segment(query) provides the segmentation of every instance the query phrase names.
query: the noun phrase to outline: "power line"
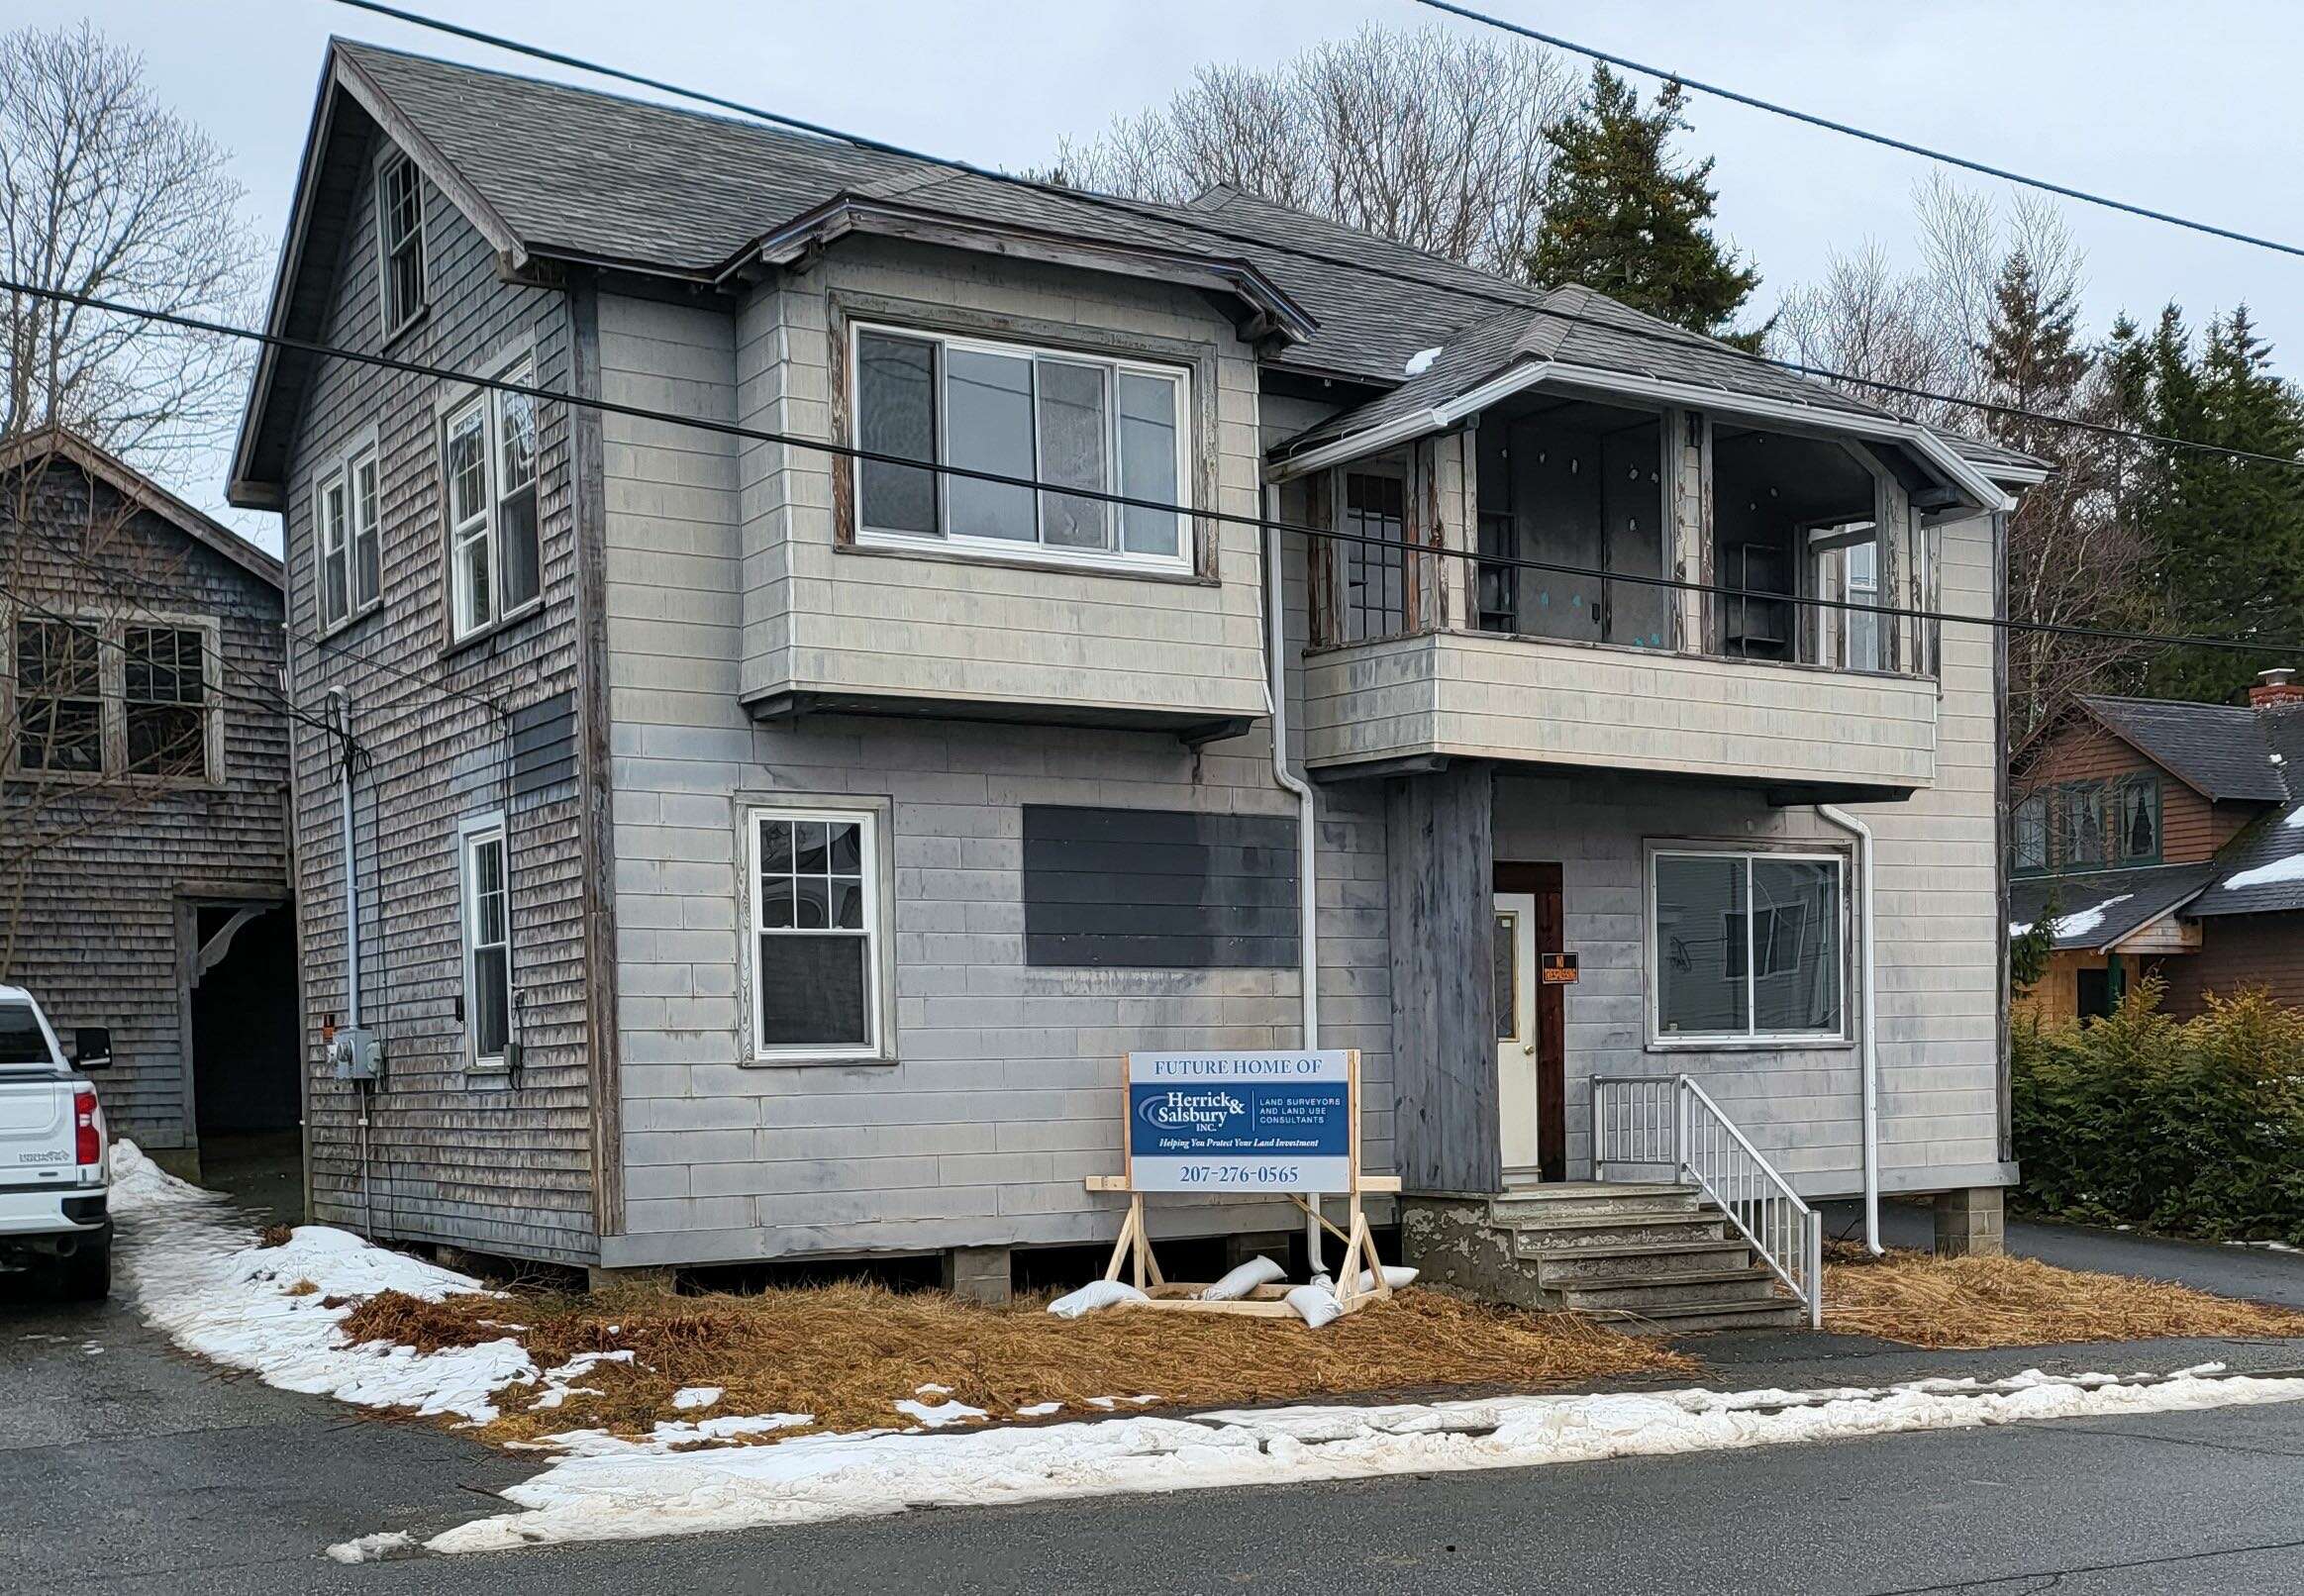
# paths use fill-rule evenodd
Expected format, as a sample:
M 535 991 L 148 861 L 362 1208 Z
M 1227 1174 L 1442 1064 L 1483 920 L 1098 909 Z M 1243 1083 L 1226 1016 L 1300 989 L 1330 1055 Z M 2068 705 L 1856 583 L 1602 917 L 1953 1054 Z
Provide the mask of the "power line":
M 692 100 L 809 135 L 936 166 L 1126 217 L 1139 225 L 1152 220 L 1273 253 L 1409 286 L 1425 293 L 1445 293 L 1624 336 L 1705 352 L 1814 379 L 1895 396 L 2087 433 L 2303 469 L 2304 460 L 2034 411 L 1741 349 L 1680 329 L 1595 317 L 1543 304 L 1538 290 L 1502 284 L 1489 288 L 1458 281 L 1438 283 L 1426 276 L 1227 228 L 1212 219 L 1168 217 L 1161 208 L 1034 179 L 852 133 L 490 32 L 441 20 L 377 0 L 332 0 L 343 5 L 500 50 Z
M 1961 169 L 2113 211 L 2293 256 L 2304 256 L 2304 248 L 2099 194 L 2057 181 L 2036 177 L 1863 128 L 1626 57 L 1446 0 L 1413 0 L 1417 4 L 1631 71 L 1674 83 L 1751 108 Z
M 1884 617 L 1965 624 L 2016 632 L 2252 652 L 2304 653 L 2304 642 L 2146 633 L 2095 628 L 1741 589 L 1679 577 L 1619 572 L 1520 556 L 1485 555 L 1475 550 L 1420 548 L 1389 540 L 1226 511 L 907 456 L 834 442 L 578 394 L 491 375 L 456 371 L 380 353 L 344 349 L 290 336 L 242 328 L 168 312 L 153 311 L 70 291 L 40 287 L 0 277 L 0 289 L 38 297 L 450 383 L 824 454 L 1115 505 L 1339 543 L 1372 545 L 1419 554 L 1734 599 L 1776 601 L 1811 608 L 1869 613 Z M 428 680 L 358 650 L 345 649 L 351 657 L 431 688 L 507 714 L 494 700 Z M 294 634 L 327 648 L 331 641 Z

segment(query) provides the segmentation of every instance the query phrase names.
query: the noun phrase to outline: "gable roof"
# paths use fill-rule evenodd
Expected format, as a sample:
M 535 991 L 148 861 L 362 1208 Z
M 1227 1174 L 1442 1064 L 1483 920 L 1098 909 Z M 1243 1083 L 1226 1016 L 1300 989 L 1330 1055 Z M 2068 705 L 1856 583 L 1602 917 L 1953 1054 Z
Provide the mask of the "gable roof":
M 2276 730 L 2284 740 L 2304 724 L 2290 721 L 2295 712 L 2265 711 L 2256 708 L 2083 694 L 2078 702 L 2099 723 L 2206 797 L 2216 801 L 2286 802 L 2291 795 L 2284 751 L 2269 740 Z
M 52 426 L 17 437 L 0 449 L 0 471 L 13 471 L 51 459 L 66 459 L 93 478 L 105 481 L 128 500 L 278 592 L 285 588 L 281 561 L 195 508 L 126 462 L 75 432 L 60 426 Z
M 271 305 L 273 332 L 316 338 L 360 152 L 379 127 L 460 207 L 515 270 L 539 258 L 720 285 L 782 262 L 797 241 L 940 221 L 1091 243 L 1108 257 L 1157 263 L 1177 280 L 1221 282 L 1255 306 L 1265 366 L 1348 383 L 1341 400 L 1403 388 L 1410 355 L 1482 334 L 1488 348 L 1517 356 L 1556 343 L 1573 363 L 1813 407 L 1818 416 L 1923 430 L 1877 408 L 1574 287 L 1540 289 L 1220 186 L 1184 206 L 1056 193 L 780 128 L 335 39 L 323 74 Z M 260 359 L 234 466 L 234 502 L 275 502 L 286 443 L 275 411 L 292 412 L 314 356 L 268 349 Z M 2040 465 L 1993 446 L 1931 435 L 1945 471 L 2036 480 Z M 1562 322 L 1557 312 L 1612 322 L 1616 329 Z
M 2010 936 L 2021 936 L 2047 912 L 2052 895 L 2056 901 L 2057 917 L 2051 946 L 2056 950 L 2103 950 L 2192 900 L 2217 872 L 2211 862 L 2015 878 L 2009 885 Z

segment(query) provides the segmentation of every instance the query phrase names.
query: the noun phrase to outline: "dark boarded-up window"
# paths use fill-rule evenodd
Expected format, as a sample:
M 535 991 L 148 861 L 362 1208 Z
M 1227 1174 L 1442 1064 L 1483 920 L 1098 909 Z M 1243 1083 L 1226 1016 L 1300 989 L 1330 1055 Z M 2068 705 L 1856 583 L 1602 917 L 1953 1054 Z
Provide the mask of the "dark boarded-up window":
M 1027 805 L 1023 812 L 1026 963 L 1031 965 L 1152 968 L 1293 967 L 1299 954 L 1294 822 L 1289 819 L 1171 811 Z
M 573 691 L 564 691 L 509 713 L 509 731 L 512 747 L 512 789 L 515 797 L 525 797 L 576 776 L 576 723 Z

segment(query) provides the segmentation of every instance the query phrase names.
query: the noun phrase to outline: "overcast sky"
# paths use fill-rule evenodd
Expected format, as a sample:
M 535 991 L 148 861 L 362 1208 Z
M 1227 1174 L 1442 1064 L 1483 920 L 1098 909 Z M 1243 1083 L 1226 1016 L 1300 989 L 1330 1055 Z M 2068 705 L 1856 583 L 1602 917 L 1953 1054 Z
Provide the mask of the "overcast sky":
M 2303 6 L 2281 3 L 2156 4 L 2031 0 L 1719 4 L 1717 0 L 1492 0 L 1485 9 L 1588 44 L 1850 122 L 2165 210 L 2292 242 L 2304 242 Z M 1164 97 L 1206 58 L 1263 65 L 1369 21 L 1475 29 L 1402 0 L 1112 0 L 955 5 L 947 0 L 559 0 L 549 6 L 490 0 L 404 0 L 458 20 L 936 152 L 1011 167 L 1046 161 L 1060 135 L 1082 135 Z M 8 0 L 8 24 L 92 20 L 105 32 L 144 50 L 157 92 L 231 148 L 255 219 L 275 242 L 283 222 L 327 37 L 334 33 L 541 75 L 585 79 L 325 1 Z M 1823 272 L 1831 251 L 1875 238 L 1900 256 L 1911 252 L 1911 191 L 1930 163 L 1698 94 L 1684 148 L 1717 155 L 1721 231 L 1759 264 L 1762 301 Z M 2246 300 L 2290 372 L 2304 359 L 2304 259 L 2073 204 L 2066 212 L 2088 254 L 2090 332 L 2124 308 L 2145 315 L 2174 297 L 2197 323 Z M 176 483 L 196 503 L 221 504 L 220 480 Z

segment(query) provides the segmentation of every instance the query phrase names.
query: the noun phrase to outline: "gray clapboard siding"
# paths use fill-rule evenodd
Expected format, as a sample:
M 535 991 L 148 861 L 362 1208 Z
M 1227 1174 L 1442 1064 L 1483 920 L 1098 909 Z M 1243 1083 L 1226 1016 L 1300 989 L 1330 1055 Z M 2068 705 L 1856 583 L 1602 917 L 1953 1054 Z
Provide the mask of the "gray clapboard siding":
M 1026 961 L 1025 807 L 1139 808 L 1254 820 L 1293 835 L 1294 801 L 1274 785 L 1261 733 L 1190 752 L 1163 734 L 828 717 L 755 725 L 740 704 L 748 648 L 786 618 L 782 517 L 794 497 L 808 499 L 811 462 L 764 446 L 654 448 L 607 417 L 608 613 L 618 897 L 617 952 L 627 1231 L 604 1247 L 611 1261 L 638 1262 L 1110 1240 L 1119 1214 L 1080 1182 L 1118 1165 L 1122 1053 L 1132 1048 L 1295 1046 L 1299 983 L 1294 969 L 1039 969 Z M 741 809 L 780 794 L 874 797 L 890 804 L 897 1062 L 754 1066 L 744 1063 L 749 990 L 736 847 Z M 1381 800 L 1327 794 L 1321 833 L 1324 1044 L 1363 1048 L 1370 1163 L 1387 1168 L 1391 1133 Z M 759 300 L 736 315 L 602 296 L 602 359 L 612 398 L 669 379 L 702 411 L 781 430 L 823 425 L 823 390 L 739 348 L 765 337 Z M 950 603 L 947 562 L 838 555 L 864 571 L 895 613 Z M 1228 558 L 1216 608 L 1255 647 L 1252 540 Z M 1160 1225 L 1195 1231 L 1288 1224 L 1283 1211 L 1164 1205 Z M 1122 284 L 1077 313 L 1125 324 L 1148 295 Z M 1178 590 L 1113 581 L 1086 614 Z M 1045 573 L 991 569 L 984 578 L 1031 591 Z M 1229 327 L 1202 309 L 1197 337 L 1229 338 Z M 937 277 L 913 285 L 923 298 L 945 291 Z
M 561 406 L 541 409 L 540 512 L 544 604 L 489 638 L 453 650 L 448 645 L 436 416 L 444 388 L 432 379 L 324 360 L 301 404 L 284 509 L 292 620 L 301 632 L 319 634 L 312 488 L 371 429 L 380 441 L 382 606 L 326 641 L 290 650 L 295 701 L 318 708 L 337 684 L 351 691 L 353 732 L 369 761 L 357 777 L 366 1020 L 383 1033 L 388 1064 L 362 1136 L 359 1101 L 326 1071 L 319 1030 L 346 1009 L 335 740 L 301 727 L 293 742 L 315 1216 L 391 1237 L 579 1263 L 596 1255 L 594 1123 L 584 956 L 584 889 L 576 764 L 562 751 L 575 683 L 575 548 L 570 420 Z M 431 310 L 390 351 L 413 362 L 472 370 L 532 347 L 542 386 L 571 380 L 571 328 L 566 295 L 500 279 L 494 252 L 436 187 L 425 184 Z M 517 1081 L 466 1067 L 455 828 L 467 817 L 507 812 L 513 956 L 525 1065 Z M 323 341 L 366 351 L 379 348 L 372 184 L 361 183 Z

